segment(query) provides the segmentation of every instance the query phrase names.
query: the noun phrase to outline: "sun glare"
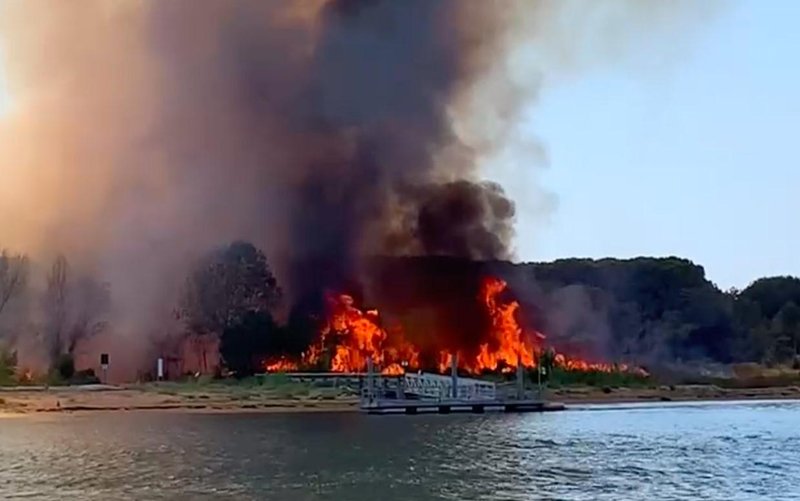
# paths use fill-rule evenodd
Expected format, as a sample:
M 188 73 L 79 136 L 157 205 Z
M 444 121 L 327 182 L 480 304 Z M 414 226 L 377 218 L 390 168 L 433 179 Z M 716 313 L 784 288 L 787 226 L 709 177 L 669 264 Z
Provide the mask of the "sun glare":
M 12 102 L 8 87 L 7 75 L 5 69 L 3 62 L 3 53 L 1 45 L 0 48 L 0 118 L 7 114 L 11 109 Z
M 10 111 L 11 107 L 11 98 L 8 91 L 2 66 L 0 66 L 0 117 L 2 117 Z

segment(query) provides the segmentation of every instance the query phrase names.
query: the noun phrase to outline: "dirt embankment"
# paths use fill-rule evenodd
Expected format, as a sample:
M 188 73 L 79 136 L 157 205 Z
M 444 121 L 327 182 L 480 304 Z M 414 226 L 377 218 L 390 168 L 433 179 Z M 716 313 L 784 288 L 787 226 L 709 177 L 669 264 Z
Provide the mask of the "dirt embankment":
M 24 388 L 0 389 L 0 413 L 20 414 L 51 412 L 169 410 L 215 412 L 243 412 L 247 411 L 280 412 L 346 411 L 357 408 L 357 397 L 313 391 L 300 395 L 285 391 L 255 391 L 234 386 L 214 388 L 187 388 L 176 385 L 123 387 L 99 386 L 92 387 Z
M 653 388 L 562 388 L 549 392 L 550 398 L 566 403 L 624 403 L 658 401 L 693 401 L 716 400 L 755 400 L 800 399 L 800 386 L 784 386 L 753 388 L 725 388 L 714 385 L 678 385 Z
M 29 387 L 0 388 L 0 416 L 21 415 L 37 413 L 107 411 L 138 411 L 151 410 L 197 412 L 333 412 L 354 411 L 358 409 L 358 399 L 354 394 L 332 389 L 312 389 L 300 387 L 284 387 L 268 389 L 233 385 L 205 386 L 171 384 L 117 387 L 100 385 L 84 387 L 34 388 Z M 712 385 L 680 385 L 651 388 L 614 388 L 572 387 L 553 389 L 547 392 L 547 399 L 567 404 L 618 403 L 673 401 L 800 399 L 800 387 L 790 386 L 759 388 L 723 388 Z

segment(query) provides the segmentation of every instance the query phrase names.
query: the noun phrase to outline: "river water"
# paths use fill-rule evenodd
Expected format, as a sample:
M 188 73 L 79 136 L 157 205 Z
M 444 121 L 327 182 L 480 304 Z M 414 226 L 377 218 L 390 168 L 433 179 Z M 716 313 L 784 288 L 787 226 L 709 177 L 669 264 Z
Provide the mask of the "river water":
M 257 414 L 105 413 L 0 419 L 0 499 L 85 500 L 201 500 L 205 499 L 268 500 L 509 500 L 564 499 L 572 500 L 705 499 L 719 500 L 800 499 L 800 402 L 662 404 L 585 407 L 561 413 L 502 415 L 365 416 L 357 414 Z

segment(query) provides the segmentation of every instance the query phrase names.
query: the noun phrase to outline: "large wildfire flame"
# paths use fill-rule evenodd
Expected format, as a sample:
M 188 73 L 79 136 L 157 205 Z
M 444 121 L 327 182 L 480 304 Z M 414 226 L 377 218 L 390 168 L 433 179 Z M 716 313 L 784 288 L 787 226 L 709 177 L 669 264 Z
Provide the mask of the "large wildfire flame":
M 459 368 L 471 373 L 479 373 L 501 369 L 507 371 L 520 364 L 526 367 L 535 367 L 538 356 L 542 351 L 544 336 L 538 332 L 525 333 L 515 318 L 520 305 L 516 300 L 504 304 L 499 298 L 507 288 L 507 283 L 499 278 L 487 277 L 482 284 L 480 294 L 480 304 L 484 307 L 491 320 L 491 324 L 488 342 L 482 343 L 478 353 L 472 358 L 457 351 Z M 445 373 L 452 363 L 452 354 L 445 351 L 440 354 L 439 370 Z
M 407 341 L 400 327 L 384 328 L 378 310 L 374 309 L 363 311 L 357 307 L 352 295 L 339 293 L 326 295 L 326 319 L 320 331 L 317 341 L 304 353 L 298 362 L 283 357 L 266 361 L 263 366 L 267 372 L 290 372 L 302 367 L 319 367 L 322 362 L 331 372 L 365 372 L 370 357 L 376 369 L 381 369 L 382 374 L 401 375 L 408 370 L 419 370 L 420 350 Z M 512 372 L 518 365 L 534 369 L 545 350 L 545 336 L 537 331 L 525 331 L 518 322 L 517 315 L 520 306 L 517 301 L 505 301 L 502 297 L 508 286 L 506 282 L 496 277 L 485 277 L 481 284 L 476 307 L 483 308 L 490 320 L 486 341 L 480 344 L 476 352 L 455 350 L 459 370 L 472 374 L 491 372 Z M 590 362 L 557 353 L 553 357 L 554 365 L 570 370 L 611 372 L 630 370 L 624 365 Z M 453 351 L 444 349 L 438 352 L 438 370 L 444 374 L 451 369 Z
M 382 372 L 392 374 L 401 374 L 405 372 L 404 367 L 417 368 L 419 352 L 403 338 L 401 331 L 393 332 L 392 336 L 383 328 L 378 310 L 374 309 L 363 311 L 356 307 L 354 298 L 347 294 L 328 294 L 326 299 L 327 307 L 327 319 L 320 333 L 319 340 L 302 356 L 302 364 L 308 366 L 318 366 L 326 353 L 331 355 L 329 368 L 333 372 L 357 372 L 366 370 L 369 357 L 377 367 L 384 367 Z

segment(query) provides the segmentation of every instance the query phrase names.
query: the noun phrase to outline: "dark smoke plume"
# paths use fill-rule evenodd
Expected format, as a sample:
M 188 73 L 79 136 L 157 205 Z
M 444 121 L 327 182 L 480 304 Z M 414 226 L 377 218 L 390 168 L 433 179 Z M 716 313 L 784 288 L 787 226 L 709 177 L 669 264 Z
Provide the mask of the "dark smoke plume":
M 170 314 L 189 265 L 201 254 L 225 242 L 245 238 L 264 248 L 289 293 L 297 297 L 315 288 L 359 279 L 364 255 L 442 255 L 487 259 L 512 257 L 514 206 L 498 185 L 485 182 L 477 169 L 483 155 L 502 144 L 524 98 L 539 87 L 522 90 L 511 81 L 504 61 L 509 47 L 522 36 L 534 41 L 541 55 L 569 53 L 570 40 L 559 31 L 565 15 L 602 21 L 579 24 L 595 36 L 622 12 L 646 18 L 644 3 L 625 2 L 597 17 L 595 3 L 519 1 L 419 0 L 146 0 L 141 2 L 35 0 L 0 3 L 0 88 L 8 88 L 10 106 L 0 120 L 0 245 L 28 252 L 45 263 L 58 253 L 66 253 L 74 267 L 110 281 L 114 303 L 112 335 L 129 360 L 147 337 L 171 329 Z M 464 124 L 478 109 L 480 127 Z M 679 8 L 656 8 L 662 19 Z M 476 93 L 483 79 L 491 82 Z
M 163 100 L 171 142 L 168 153 L 179 156 L 170 163 L 192 178 L 217 180 L 222 169 L 230 179 L 246 178 L 250 187 L 261 185 L 252 214 L 267 213 L 281 223 L 280 233 L 269 232 L 270 247 L 292 261 L 290 290 L 319 286 L 320 276 L 306 277 L 307 262 L 325 262 L 331 278 L 355 273 L 364 254 L 430 253 L 489 258 L 508 257 L 514 209 L 498 185 L 477 182 L 475 155 L 456 136 L 449 110 L 488 66 L 500 27 L 498 14 L 478 5 L 455 0 L 439 1 L 334 0 L 323 4 L 308 24 L 280 26 L 285 4 L 278 2 L 241 2 L 214 5 L 218 8 L 196 9 L 181 1 L 156 5 L 150 14 L 156 52 L 162 61 L 168 91 Z M 448 150 L 460 151 L 457 162 L 449 161 L 440 154 Z

